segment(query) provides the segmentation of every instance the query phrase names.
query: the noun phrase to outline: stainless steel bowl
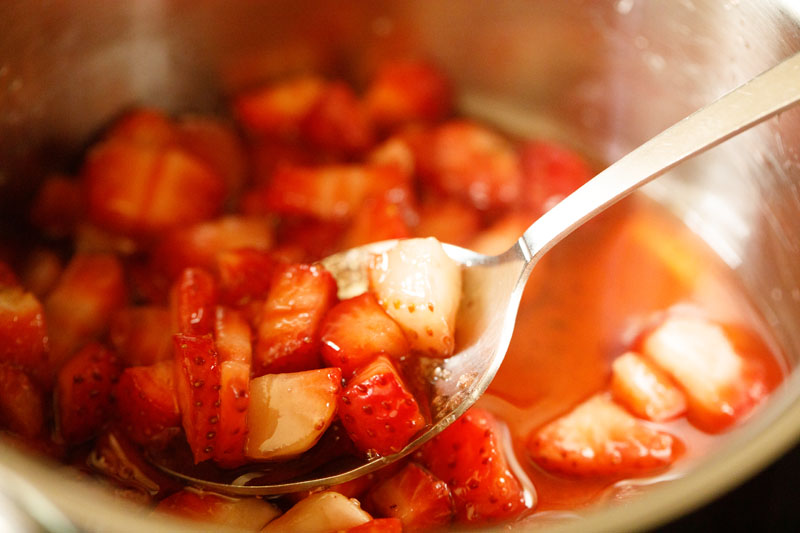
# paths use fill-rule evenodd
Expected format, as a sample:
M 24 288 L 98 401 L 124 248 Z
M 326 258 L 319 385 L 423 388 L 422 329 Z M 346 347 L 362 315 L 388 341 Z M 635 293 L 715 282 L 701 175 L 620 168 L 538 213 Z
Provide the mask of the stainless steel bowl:
M 687 0 L 613 1 L 567 0 L 452 2 L 446 0 L 365 2 L 245 1 L 231 3 L 142 0 L 135 2 L 33 2 L 6 0 L 0 11 L 0 222 L 12 228 L 38 180 L 48 169 L 70 167 L 97 129 L 125 106 L 144 103 L 177 111 L 219 109 L 233 91 L 282 74 L 305 69 L 344 74 L 358 84 L 381 57 L 408 54 L 428 56 L 443 66 L 460 88 L 462 110 L 516 132 L 560 137 L 600 158 L 612 161 L 662 128 L 800 48 L 800 9 L 793 0 Z M 685 220 L 735 270 L 794 369 L 800 360 L 800 111 L 790 111 L 673 172 L 646 190 Z M 750 423 L 726 436 L 718 452 L 694 466 L 688 475 L 648 489 L 621 505 L 610 503 L 588 512 L 583 521 L 558 526 L 578 530 L 630 530 L 650 527 L 699 506 L 757 472 L 796 442 L 800 433 L 800 376 L 796 370 Z M 117 504 L 93 488 L 76 484 L 54 468 L 0 447 L 0 491 L 38 521 L 63 527 L 66 519 L 84 529 L 132 531 L 167 529 L 175 524 L 153 521 L 140 511 Z

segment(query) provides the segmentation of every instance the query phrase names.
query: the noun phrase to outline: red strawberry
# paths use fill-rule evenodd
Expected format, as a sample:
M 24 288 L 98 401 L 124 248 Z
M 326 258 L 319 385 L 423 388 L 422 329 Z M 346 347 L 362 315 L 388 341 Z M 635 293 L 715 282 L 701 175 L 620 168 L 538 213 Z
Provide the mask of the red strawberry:
M 409 207 L 401 203 L 393 202 L 381 196 L 365 200 L 363 205 L 355 214 L 351 223 L 343 237 L 341 247 L 344 249 L 351 248 L 374 242 L 395 239 L 402 239 L 410 237 L 411 233 L 408 226 L 408 220 L 412 217 Z
M 0 286 L 0 363 L 10 363 L 21 366 L 40 379 L 49 374 L 48 354 L 46 350 L 47 340 L 47 330 L 45 324 L 45 315 L 42 305 L 35 296 L 19 287 Z
M 173 123 L 164 113 L 158 110 L 141 108 L 129 111 L 119 118 L 109 129 L 105 136 L 108 139 L 112 138 L 129 142 L 133 144 L 158 147 L 175 143 L 178 138 L 177 132 Z
M 181 422 L 175 391 L 175 374 L 173 361 L 167 360 L 146 366 L 137 366 L 126 368 L 120 376 L 116 391 L 117 409 L 121 426 L 132 440 L 140 444 L 165 443 L 177 432 Z
M 124 307 L 116 313 L 111 321 L 109 336 L 110 341 L 116 352 L 124 362 L 126 366 L 146 366 L 172 358 L 172 335 L 171 318 L 169 310 L 163 306 Z
M 387 455 L 400 451 L 426 424 L 416 401 L 390 360 L 384 356 L 378 356 L 350 380 L 339 399 L 338 408 L 342 423 L 357 448 L 363 452 Z
M 167 497 L 156 506 L 156 512 L 171 514 L 182 518 L 205 523 L 219 524 L 236 530 L 257 531 L 280 514 L 280 510 L 272 504 L 264 500 L 256 498 L 234 498 L 188 488 Z
M 385 354 L 396 361 L 408 355 L 409 345 L 399 325 L 390 318 L 369 292 L 358 296 L 338 303 L 327 313 L 320 327 L 321 341 L 320 353 L 326 365 L 341 368 L 343 376 L 348 379 L 359 369 L 374 358 L 378 354 Z
M 34 225 L 51 237 L 63 237 L 72 233 L 78 222 L 84 215 L 85 210 L 84 199 L 84 192 L 80 182 L 76 179 L 60 175 L 53 175 L 46 178 L 39 187 L 31 208 L 30 217 Z
M 344 225 L 338 222 L 322 221 L 306 218 L 290 218 L 284 220 L 280 230 L 279 245 L 271 251 L 272 257 L 277 261 L 286 263 L 299 262 L 311 263 L 317 261 L 342 249 L 339 243 L 344 230 Z
M 262 251 L 246 248 L 218 253 L 216 257 L 214 270 L 219 281 L 220 300 L 226 304 L 239 306 L 244 305 L 253 300 L 264 299 L 267 295 L 270 286 L 273 273 L 274 261 L 268 253 Z
M 477 234 L 481 227 L 481 215 L 475 208 L 457 200 L 437 198 L 423 205 L 419 213 L 419 220 L 414 230 L 414 235 L 418 237 L 433 237 L 441 242 L 459 245 L 465 245 Z
M 264 136 L 281 139 L 293 139 L 297 137 L 304 119 L 319 99 L 326 85 L 320 78 L 308 76 L 293 79 L 261 88 L 239 96 L 234 103 L 234 110 L 237 118 L 246 131 L 256 136 Z
M 650 362 L 633 352 L 628 352 L 614 359 L 612 366 L 612 378 L 611 389 L 614 399 L 627 408 L 636 416 L 658 422 L 668 420 L 684 414 L 686 410 L 686 397 L 664 373 Z
M 548 210 L 562 199 L 578 188 L 592 177 L 592 171 L 587 162 L 582 159 L 577 153 L 553 142 L 545 141 L 532 141 L 525 144 L 520 150 L 520 163 L 523 178 L 522 197 L 522 205 L 537 214 Z
M 369 492 L 364 506 L 372 515 L 398 518 L 402 523 L 403 527 L 410 530 L 420 530 L 440 528 L 447 525 L 452 521 L 454 514 L 453 499 L 447 484 L 416 463 L 410 462 L 401 471 L 380 483 Z
M 513 518 L 527 509 L 526 495 L 520 483 L 510 471 L 495 418 L 488 412 L 479 408 L 472 408 L 422 448 L 420 455 L 423 462 L 433 474 L 447 483 L 453 495 L 458 520 L 463 523 L 493 521 Z
M 0 363 L 0 424 L 23 437 L 32 438 L 40 436 L 44 430 L 44 398 L 41 390 L 22 369 L 10 364 Z
M 112 393 L 120 372 L 119 362 L 113 353 L 98 343 L 90 343 L 73 356 L 59 371 L 55 391 L 55 406 L 57 427 L 64 440 L 71 444 L 78 444 L 86 441 L 95 436 L 113 413 Z
M 596 395 L 582 403 L 571 411 L 534 432 L 528 441 L 528 450 L 534 461 L 547 470 L 574 476 L 603 476 L 617 478 L 646 474 L 667 467 L 678 457 L 681 445 L 675 437 L 654 429 L 635 418 L 604 395 Z
M 212 335 L 194 336 L 177 333 L 174 337 L 175 353 L 175 374 L 177 397 L 186 438 L 192 451 L 195 463 L 201 462 L 213 457 L 217 443 L 220 409 L 220 373 L 218 357 Z
M 351 88 L 343 83 L 338 82 L 327 85 L 306 116 L 302 124 L 303 138 L 313 146 L 338 156 L 352 156 L 360 154 L 367 150 L 374 142 L 374 134 L 371 121 Z
M 324 315 L 336 301 L 336 283 L 331 274 L 321 266 L 315 265 L 295 264 L 283 267 L 275 275 L 257 327 L 257 341 L 254 360 L 255 374 L 260 375 L 269 373 L 302 371 L 319 367 L 319 325 Z
M 393 518 L 380 518 L 376 519 L 373 519 L 368 522 L 346 529 L 344 533 L 402 533 L 403 529 L 403 524 L 399 519 Z
M 200 268 L 187 268 L 181 274 L 173 285 L 170 296 L 170 309 L 172 324 L 172 331 L 192 336 L 210 334 L 214 328 L 214 310 L 216 303 L 216 283 L 213 277 L 206 271 Z

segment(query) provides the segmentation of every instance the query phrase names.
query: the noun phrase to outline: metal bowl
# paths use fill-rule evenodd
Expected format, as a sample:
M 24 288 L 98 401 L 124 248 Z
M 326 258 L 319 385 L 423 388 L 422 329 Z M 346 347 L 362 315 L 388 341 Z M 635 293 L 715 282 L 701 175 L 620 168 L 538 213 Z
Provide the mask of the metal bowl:
M 800 48 L 800 10 L 792 0 L 693 0 L 610 1 L 568 0 L 450 2 L 446 0 L 365 2 L 241 1 L 33 2 L 7 0 L 0 8 L 0 228 L 14 228 L 38 180 L 50 169 L 71 168 L 92 136 L 123 107 L 142 103 L 175 111 L 218 111 L 232 92 L 284 74 L 308 69 L 344 75 L 358 84 L 383 56 L 424 55 L 441 64 L 459 87 L 463 112 L 492 121 L 511 132 L 559 137 L 601 159 L 613 160 L 671 123 Z M 680 167 L 645 191 L 681 217 L 732 267 L 771 330 L 792 370 L 800 363 L 800 147 L 800 111 L 790 111 Z M 758 414 L 742 427 L 726 435 L 717 452 L 695 465 L 686 475 L 643 491 L 621 505 L 611 502 L 589 510 L 581 521 L 548 525 L 569 530 L 633 530 L 651 527 L 701 505 L 759 471 L 796 442 L 800 433 L 800 376 L 795 369 Z M 0 509 L 19 505 L 26 519 L 60 531 L 72 524 L 86 530 L 166 530 L 177 524 L 151 518 L 65 476 L 52 465 L 41 464 L 6 448 L 0 448 Z

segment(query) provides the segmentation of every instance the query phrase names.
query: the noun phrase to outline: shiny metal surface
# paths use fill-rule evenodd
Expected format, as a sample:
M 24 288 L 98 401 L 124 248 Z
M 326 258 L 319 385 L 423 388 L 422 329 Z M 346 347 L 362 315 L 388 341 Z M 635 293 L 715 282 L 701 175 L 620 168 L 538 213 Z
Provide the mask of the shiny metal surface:
M 461 109 L 519 134 L 553 136 L 606 161 L 615 160 L 669 124 L 800 49 L 799 11 L 794 0 L 737 1 L 700 0 L 569 0 L 450 2 L 445 0 L 364 2 L 246 1 L 231 3 L 145 0 L 129 3 L 76 0 L 71 2 L 7 0 L 0 8 L 0 216 L 0 229 L 17 227 L 35 182 L 50 169 L 75 168 L 81 148 L 122 107 L 142 103 L 174 110 L 218 110 L 233 91 L 285 73 L 306 69 L 343 73 L 359 83 L 382 56 L 420 53 L 442 64 L 461 90 Z M 800 112 L 793 109 L 681 166 L 645 188 L 704 238 L 737 273 L 769 326 L 793 370 L 800 361 L 800 218 Z M 800 376 L 794 370 L 785 384 L 747 425 L 727 436 L 719 449 L 680 478 L 652 488 L 621 506 L 611 503 L 586 512 L 585 519 L 562 529 L 608 531 L 647 528 L 701 504 L 756 472 L 797 441 L 800 430 Z M 23 474 L 81 528 L 92 530 L 166 530 L 172 525 L 154 521 L 25 457 L 0 449 L 0 465 Z M 1 477 L 0 492 L 15 491 L 6 477 Z

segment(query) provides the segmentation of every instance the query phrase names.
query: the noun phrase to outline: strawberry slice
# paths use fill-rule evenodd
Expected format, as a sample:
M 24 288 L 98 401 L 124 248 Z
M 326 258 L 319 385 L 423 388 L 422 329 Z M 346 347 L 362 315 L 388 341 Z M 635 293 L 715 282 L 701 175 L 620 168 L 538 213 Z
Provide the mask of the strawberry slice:
M 456 315 L 461 295 L 461 267 L 447 256 L 439 242 L 432 238 L 401 241 L 389 251 L 373 257 L 368 269 L 369 288 L 385 311 L 400 325 L 408 340 L 413 351 L 426 356 L 444 358 L 452 355 L 455 345 L 454 335 Z
M 189 445 L 192 451 L 195 463 L 199 463 L 213 457 L 216 445 L 220 411 L 220 372 L 217 352 L 211 335 L 191 336 L 179 333 L 174 336 L 175 356 L 175 375 L 177 396 L 183 428 Z
M 522 203 L 524 207 L 538 214 L 545 212 L 592 177 L 592 170 L 586 161 L 575 152 L 554 142 L 537 140 L 528 142 L 520 148 L 520 163 L 523 178 L 522 195 Z
M 414 397 L 389 359 L 385 356 L 378 356 L 349 381 L 338 402 L 338 410 L 344 427 L 358 449 L 368 454 L 387 455 L 398 452 L 425 426 L 425 420 Z
M 473 207 L 457 200 L 436 198 L 435 201 L 430 201 L 423 205 L 419 213 L 419 220 L 414 230 L 414 235 L 418 237 L 433 237 L 442 242 L 461 246 L 466 244 L 477 234 L 481 227 L 481 213 Z
M 404 357 L 410 352 L 408 342 L 398 324 L 390 318 L 369 292 L 336 304 L 326 315 L 320 326 L 321 346 L 320 353 L 323 360 L 327 365 L 341 368 L 343 376 L 348 379 L 359 369 L 374 358 L 375 354 L 384 354 L 396 361 Z
M 164 444 L 178 432 L 181 422 L 175 391 L 175 380 L 174 363 L 169 359 L 147 366 L 138 366 L 126 368 L 121 375 L 116 389 L 117 411 L 120 423 L 126 434 L 135 442 L 141 444 Z
M 403 523 L 398 518 L 379 518 L 377 519 L 373 519 L 368 522 L 355 526 L 349 528 L 344 530 L 345 533 L 402 533 L 403 529 Z
M 331 274 L 320 265 L 294 264 L 283 266 L 275 275 L 257 327 L 257 342 L 254 357 L 255 375 L 262 375 L 268 373 L 291 372 L 319 368 L 319 325 L 324 315 L 336 301 L 336 283 Z
M 164 306 L 149 305 L 149 306 L 125 307 L 113 315 L 109 330 L 109 337 L 111 344 L 126 366 L 146 366 L 172 358 L 172 330 L 169 310 Z
M 529 454 L 538 465 L 547 470 L 572 476 L 603 477 L 620 478 L 647 474 L 666 468 L 676 459 L 681 450 L 681 443 L 671 435 L 654 429 L 634 417 L 604 395 L 596 395 L 582 403 L 569 412 L 532 433 L 527 446 Z
M 412 213 L 407 205 L 391 201 L 383 196 L 367 199 L 364 204 L 355 214 L 351 223 L 342 239 L 341 247 L 345 249 L 360 246 L 364 244 L 386 240 L 407 238 L 411 236 L 407 221 L 412 218 Z
M 112 393 L 120 373 L 119 361 L 111 351 L 97 343 L 89 343 L 74 356 L 59 370 L 55 390 L 55 401 L 56 423 L 59 432 L 64 441 L 70 444 L 78 444 L 86 441 L 95 436 L 113 413 Z
M 156 507 L 156 512 L 168 514 L 186 519 L 205 523 L 219 524 L 236 530 L 251 531 L 259 530 L 272 520 L 281 514 L 279 509 L 273 504 L 258 498 L 235 498 L 207 492 L 203 492 L 192 488 L 186 488 L 162 500 Z
M 216 255 L 214 271 L 219 281 L 219 293 L 220 301 L 230 305 L 241 306 L 253 300 L 266 299 L 271 282 L 274 268 L 274 261 L 270 254 L 262 251 L 246 248 L 222 252 Z
M 25 371 L 13 365 L 5 363 L 0 363 L 0 426 L 5 427 L 23 437 L 32 438 L 41 436 L 44 431 L 44 396 L 41 390 Z
M 35 296 L 19 287 L 5 286 L 0 286 L 0 363 L 8 363 L 19 365 L 41 379 L 49 374 L 48 354 L 46 350 L 47 340 L 47 330 L 45 324 L 45 314 L 42 305 Z
M 700 317 L 673 316 L 668 318 L 643 340 L 643 353 L 674 379 L 687 396 L 688 402 L 687 418 L 694 424 L 707 432 L 718 432 L 728 427 L 743 416 L 767 394 L 767 388 L 758 369 L 749 367 L 744 359 L 738 354 L 720 326 Z
M 473 407 L 457 420 L 423 447 L 419 455 L 424 465 L 428 467 L 433 475 L 446 481 L 453 495 L 457 519 L 463 523 L 473 523 L 511 519 L 529 507 L 525 492 L 518 479 L 511 473 L 500 438 L 497 421 L 489 412 L 481 408 Z
M 216 282 L 210 273 L 200 268 L 187 268 L 181 274 L 173 285 L 170 295 L 170 310 L 172 322 L 172 331 L 192 336 L 210 334 L 214 329 L 214 310 L 216 303 Z
M 288 80 L 251 91 L 238 97 L 234 103 L 235 115 L 246 131 L 255 136 L 263 136 L 282 139 L 295 139 L 299 134 L 304 120 L 323 93 L 326 84 L 321 78 L 306 76 Z
M 658 422 L 668 420 L 684 414 L 687 407 L 686 399 L 684 395 L 661 370 L 656 367 L 650 362 L 633 352 L 628 352 L 615 359 L 612 365 L 612 378 L 611 389 L 614 399 L 627 408 L 636 416 Z
M 303 137 L 311 146 L 324 150 L 333 156 L 344 157 L 357 156 L 370 148 L 374 141 L 374 135 L 372 123 L 352 89 L 346 83 L 334 82 L 326 86 L 304 119 L 301 125 Z
M 410 462 L 401 471 L 380 483 L 369 492 L 364 506 L 375 516 L 393 517 L 399 519 L 403 527 L 409 530 L 421 530 L 441 528 L 451 523 L 454 515 L 453 499 L 448 485 L 415 462 Z

